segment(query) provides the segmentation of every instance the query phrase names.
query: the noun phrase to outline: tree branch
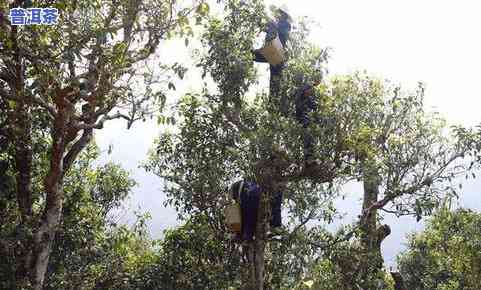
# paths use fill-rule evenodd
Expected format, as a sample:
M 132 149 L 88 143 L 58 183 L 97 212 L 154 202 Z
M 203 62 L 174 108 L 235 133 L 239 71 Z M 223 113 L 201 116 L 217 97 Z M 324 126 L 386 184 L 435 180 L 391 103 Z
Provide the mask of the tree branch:
M 63 159 L 63 163 L 64 169 L 63 167 L 62 177 L 66 174 L 71 167 L 73 163 L 78 155 L 85 147 L 89 143 L 92 138 L 92 134 L 93 130 L 90 128 L 84 130 L 82 135 L 72 146 Z
M 125 115 L 118 112 L 118 113 L 108 116 L 110 115 L 104 115 L 98 122 L 94 123 L 86 123 L 76 124 L 75 127 L 78 130 L 100 129 L 102 129 L 105 121 L 122 118 L 130 122 L 132 121 L 132 119 Z
M 288 236 L 281 239 L 273 239 L 270 241 L 277 241 L 281 242 L 290 241 L 295 235 L 299 230 L 302 227 L 313 218 L 314 218 L 315 214 L 315 209 L 312 209 L 309 213 L 305 219 L 301 220 L 301 223 L 296 226 Z
M 54 118 L 57 116 L 57 112 L 55 108 L 50 104 L 49 104 L 44 100 L 40 97 L 36 96 L 31 96 L 32 98 L 33 103 L 38 105 L 47 110 L 50 115 Z
M 339 243 L 350 240 L 355 233 L 358 229 L 359 225 L 350 230 L 349 232 L 342 236 L 338 236 L 334 239 L 324 244 L 318 243 L 314 241 L 309 241 L 310 245 L 318 248 L 324 251 L 334 246 Z

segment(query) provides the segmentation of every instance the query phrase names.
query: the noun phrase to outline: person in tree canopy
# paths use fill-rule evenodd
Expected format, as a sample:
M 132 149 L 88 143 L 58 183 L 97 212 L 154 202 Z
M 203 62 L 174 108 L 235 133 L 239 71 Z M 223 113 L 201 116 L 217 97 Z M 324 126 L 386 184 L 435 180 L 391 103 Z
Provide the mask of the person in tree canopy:
M 314 142 L 312 135 L 309 130 L 309 127 L 311 123 L 311 113 L 317 111 L 317 103 L 315 99 L 314 93 L 314 89 L 320 82 L 320 78 L 315 78 L 312 82 L 308 82 L 303 85 L 296 90 L 295 95 L 295 101 L 296 109 L 295 116 L 297 121 L 303 126 L 304 160 L 306 163 L 306 165 L 311 165 L 314 163 L 313 156 L 313 140 Z M 316 117 L 315 122 L 320 122 Z
M 278 36 L 284 50 L 285 50 L 291 29 L 291 25 L 292 19 L 288 13 L 287 9 L 284 5 L 283 7 L 277 9 L 276 19 L 272 21 L 269 21 L 265 30 L 266 34 L 266 43 L 274 39 Z M 261 62 L 266 63 L 268 62 L 264 55 L 261 53 L 261 49 L 253 50 L 254 58 L 254 62 Z M 276 65 L 270 65 L 271 75 L 279 75 L 284 67 L 284 63 Z
M 257 223 L 257 219 L 262 189 L 256 182 L 243 179 L 236 182 L 231 185 L 230 189 L 233 199 L 240 203 L 241 211 L 241 218 L 242 222 L 240 239 L 243 241 L 252 241 L 254 237 Z M 282 225 L 281 209 L 282 199 L 282 192 L 276 192 L 271 199 L 271 216 L 270 225 L 273 232 L 278 232 Z

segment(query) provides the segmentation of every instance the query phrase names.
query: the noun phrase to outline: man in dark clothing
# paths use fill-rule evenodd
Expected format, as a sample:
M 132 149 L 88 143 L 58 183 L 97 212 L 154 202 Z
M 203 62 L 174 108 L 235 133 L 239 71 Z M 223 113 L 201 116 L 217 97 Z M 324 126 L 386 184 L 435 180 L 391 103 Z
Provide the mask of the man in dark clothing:
M 295 94 L 296 114 L 296 119 L 304 128 L 303 132 L 304 152 L 304 160 L 307 164 L 311 162 L 313 158 L 313 139 L 312 135 L 309 131 L 309 126 L 311 123 L 311 118 L 309 115 L 317 110 L 317 104 L 315 100 L 313 88 L 319 84 L 319 81 L 315 81 L 312 85 L 307 84 L 298 89 Z
M 240 203 L 242 224 L 241 227 L 241 240 L 246 241 L 252 241 L 255 234 L 259 207 L 262 190 L 260 186 L 254 182 L 245 180 L 235 182 L 231 187 L 230 190 L 235 200 Z M 271 220 L 270 222 L 271 228 L 276 228 L 281 227 L 282 223 L 281 212 L 282 192 L 278 192 L 271 198 Z
M 266 33 L 266 43 L 276 38 L 277 34 L 284 50 L 285 50 L 291 28 L 291 19 L 288 13 L 283 9 L 278 9 L 278 15 L 276 21 L 269 22 L 265 31 Z M 276 65 L 270 65 L 270 71 L 272 76 L 276 76 L 279 75 L 284 67 L 284 63 Z M 264 55 L 262 54 L 260 49 L 258 49 L 253 51 L 254 55 L 254 61 L 267 63 L 268 62 Z

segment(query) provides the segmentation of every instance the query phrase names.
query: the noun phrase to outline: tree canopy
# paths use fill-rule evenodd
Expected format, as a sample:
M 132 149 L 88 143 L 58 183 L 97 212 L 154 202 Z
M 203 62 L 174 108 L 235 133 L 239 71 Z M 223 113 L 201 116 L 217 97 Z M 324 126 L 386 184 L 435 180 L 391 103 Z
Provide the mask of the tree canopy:
M 329 50 L 309 41 L 310 21 L 296 18 L 286 50 L 286 61 L 281 73 L 262 84 L 259 77 L 269 66 L 252 62 L 257 37 L 268 22 L 270 14 L 263 1 L 250 0 L 202 1 L 107 0 L 15 1 L 0 3 L 0 241 L 0 288 L 13 289 L 338 289 L 395 289 L 394 281 L 386 271 L 380 245 L 391 232 L 389 224 L 382 224 L 382 215 L 413 215 L 418 221 L 435 213 L 425 232 L 411 237 L 409 249 L 400 257 L 400 268 L 408 289 L 476 289 L 479 278 L 478 215 L 474 212 L 437 210 L 459 194 L 460 178 L 470 177 L 479 166 L 481 147 L 479 128 L 449 127 L 443 117 L 425 109 L 423 83 L 410 89 L 362 72 L 345 75 L 328 75 Z M 133 123 L 155 117 L 167 120 L 143 167 L 163 179 L 167 205 L 177 210 L 180 226 L 166 231 L 160 240 L 150 238 L 147 227 L 148 214 L 139 213 L 133 226 L 119 225 L 111 215 L 131 194 L 136 183 L 120 165 L 114 163 L 96 164 L 100 153 L 94 142 L 94 132 L 112 120 L 125 120 L 129 129 Z M 242 177 L 256 182 L 262 190 L 254 241 L 235 243 L 226 226 L 223 210 L 233 199 L 227 188 Z M 173 78 L 183 81 L 188 68 L 157 56 L 157 50 L 170 39 L 183 38 L 188 47 L 196 31 L 202 47 L 194 60 L 204 82 L 201 90 L 188 92 L 173 101 Z M 9 8 L 54 7 L 61 11 L 57 26 L 11 26 L 6 16 Z M 328 231 L 334 221 L 343 221 L 335 201 L 346 194 L 344 186 L 348 181 L 362 182 L 362 208 L 355 222 Z M 296 97 L 300 88 L 310 84 L 317 107 L 308 114 L 312 124 L 305 126 L 296 119 Z M 271 235 L 269 202 L 276 192 L 283 192 L 284 231 L 278 236 Z M 309 166 L 304 162 L 306 134 L 312 139 L 314 164 Z M 164 111 L 167 98 L 175 103 L 170 111 Z M 213 4 L 219 13 L 210 13 Z
M 481 218 L 480 214 L 470 210 L 460 209 L 453 211 L 443 208 L 435 213 L 428 223 L 423 232 L 414 234 L 410 236 L 407 250 L 400 255 L 398 261 L 400 271 L 403 275 L 408 289 L 478 289 L 481 273 L 480 264 L 480 243 L 481 235 L 480 228 Z

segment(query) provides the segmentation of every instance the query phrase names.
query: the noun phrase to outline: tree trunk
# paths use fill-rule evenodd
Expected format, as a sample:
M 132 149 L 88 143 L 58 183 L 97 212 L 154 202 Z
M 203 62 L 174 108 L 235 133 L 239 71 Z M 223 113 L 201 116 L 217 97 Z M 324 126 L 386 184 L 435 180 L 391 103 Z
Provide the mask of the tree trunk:
M 64 196 L 63 187 L 63 177 L 69 169 L 78 155 L 92 139 L 93 128 L 85 129 L 77 141 L 71 144 L 77 137 L 79 130 L 75 128 L 72 122 L 72 106 L 65 97 L 68 91 L 57 89 L 54 99 L 57 109 L 52 130 L 52 145 L 50 157 L 50 164 L 48 174 L 44 180 L 45 203 L 40 220 L 34 221 L 32 210 L 32 157 L 31 120 L 28 115 L 31 105 L 28 99 L 22 95 L 24 82 L 16 82 L 15 90 L 18 101 L 13 120 L 16 124 L 14 134 L 17 138 L 15 142 L 16 166 L 19 173 L 17 177 L 17 200 L 22 216 L 19 228 L 21 234 L 18 238 L 20 245 L 16 251 L 17 264 L 16 269 L 16 283 L 18 289 L 25 289 L 30 285 L 36 290 L 43 289 L 44 280 L 56 232 L 60 223 Z
M 362 289 L 366 290 L 377 289 L 377 281 L 374 279 L 382 269 L 383 261 L 381 250 L 381 243 L 390 233 L 390 229 L 388 225 L 377 227 L 377 210 L 370 207 L 378 201 L 379 194 L 380 178 L 377 169 L 372 164 L 364 163 L 363 166 L 363 187 L 364 191 L 361 221 L 361 239 L 362 255 L 360 258 L 360 264 L 362 268 L 360 269 L 361 283 Z
M 261 197 L 260 202 L 255 233 L 255 239 L 247 246 L 248 268 L 247 275 L 245 275 L 242 290 L 264 290 L 265 257 L 265 236 L 267 228 L 268 206 L 269 200 L 267 194 L 263 193 Z
M 58 110 L 58 114 L 55 118 L 52 136 L 53 142 L 52 146 L 49 172 L 44 181 L 44 185 L 46 194 L 46 201 L 42 216 L 37 229 L 34 234 L 33 239 L 33 254 L 30 272 L 30 279 L 35 290 L 42 290 L 51 251 L 56 232 L 60 221 L 62 211 L 63 199 L 63 177 L 65 173 L 64 162 L 64 156 L 68 140 L 66 140 L 67 124 L 69 117 L 66 112 L 64 96 L 57 94 L 55 100 Z
M 18 207 L 21 214 L 21 218 L 17 228 L 17 235 L 19 246 L 15 251 L 16 253 L 15 278 L 17 286 L 20 290 L 28 284 L 28 270 L 31 259 L 31 245 L 32 243 L 30 231 L 33 222 L 32 219 L 32 145 L 31 134 L 31 120 L 27 111 L 28 108 L 21 95 L 20 101 L 17 104 L 13 126 L 15 153 L 16 185 L 16 195 Z
M 15 156 L 15 169 L 17 173 L 15 178 L 16 186 L 16 197 L 18 206 L 21 216 L 20 222 L 17 226 L 17 233 L 18 245 L 15 250 L 16 263 L 15 266 L 15 279 L 16 285 L 20 290 L 29 284 L 28 271 L 31 260 L 31 238 L 30 229 L 32 225 L 32 153 L 32 139 L 31 135 L 32 123 L 30 108 L 31 104 L 30 100 L 25 93 L 25 65 L 23 57 L 18 45 L 16 36 L 17 28 L 13 26 L 11 38 L 13 44 L 14 56 L 14 61 L 8 65 L 10 70 L 14 72 L 13 76 L 8 83 L 13 96 L 14 102 L 13 112 L 8 116 L 9 120 L 8 133 L 13 141 Z
M 277 188 L 276 179 L 276 171 L 272 168 L 272 164 L 261 162 L 259 168 L 257 168 L 258 182 L 263 189 L 260 199 L 254 241 L 249 244 L 247 249 L 248 267 L 247 275 L 244 278 L 242 290 L 264 290 L 265 260 L 266 235 L 270 214 L 270 198 Z M 280 105 L 279 96 L 281 81 L 281 72 L 277 74 L 273 74 L 272 66 L 270 70 L 269 95 L 269 111 L 273 110 L 282 111 L 283 109 Z M 272 156 L 272 152 L 268 155 Z
M 61 182 L 59 182 L 48 189 L 48 195 L 46 209 L 42 218 L 40 228 L 34 233 L 34 250 L 33 252 L 34 256 L 31 272 L 31 278 L 34 290 L 39 290 L 43 289 L 44 280 L 54 239 L 61 217 L 63 198 L 63 192 Z
M 260 162 L 263 163 L 258 170 L 258 181 L 263 189 L 263 192 L 260 198 L 260 203 L 257 218 L 257 224 L 255 232 L 255 240 L 249 245 L 249 249 L 251 252 L 249 256 L 249 276 L 250 286 L 249 290 L 264 290 L 265 259 L 265 249 L 266 243 L 265 241 L 269 218 L 271 216 L 270 209 L 270 198 L 278 186 L 276 183 L 278 173 L 275 169 L 273 164 L 269 162 L 266 163 Z M 279 96 L 281 80 L 281 74 L 274 75 L 272 69 L 270 70 L 269 97 L 269 105 L 270 110 L 282 110 L 279 101 Z M 269 159 L 273 156 L 274 152 L 270 152 L 266 158 Z
M 256 238 L 254 242 L 255 256 L 253 261 L 255 268 L 255 290 L 263 290 L 264 286 L 265 259 L 265 237 L 267 229 L 267 225 L 268 209 L 270 209 L 269 204 L 269 194 L 266 192 L 264 192 L 261 197 L 258 215 L 258 220 L 256 232 Z
M 16 175 L 17 193 L 17 201 L 22 215 L 22 219 L 25 223 L 32 214 L 32 193 L 31 184 L 32 177 L 31 173 L 32 169 L 32 150 L 31 127 L 31 119 L 29 115 L 28 108 L 24 99 L 24 96 L 19 95 L 19 101 L 16 106 L 14 130 L 15 156 L 15 163 L 18 174 Z
M 365 166 L 363 174 L 363 187 L 364 191 L 361 221 L 361 228 L 362 232 L 361 241 L 363 246 L 367 249 L 371 249 L 375 248 L 376 238 L 377 214 L 377 210 L 372 210 L 368 211 L 369 207 L 376 202 L 377 202 L 379 193 L 379 177 L 376 170 Z

